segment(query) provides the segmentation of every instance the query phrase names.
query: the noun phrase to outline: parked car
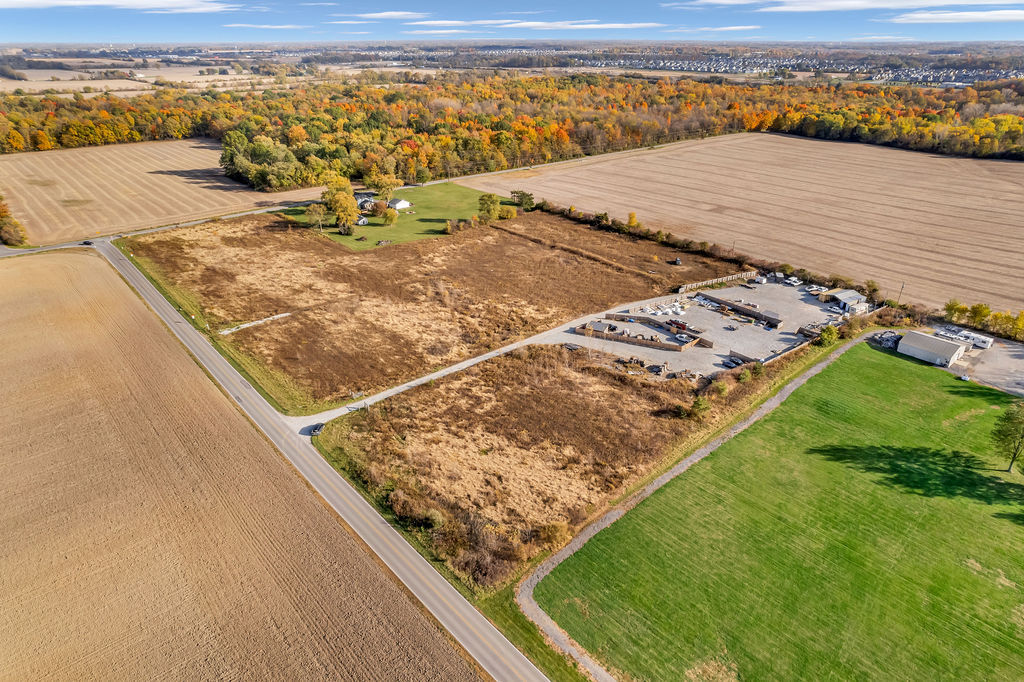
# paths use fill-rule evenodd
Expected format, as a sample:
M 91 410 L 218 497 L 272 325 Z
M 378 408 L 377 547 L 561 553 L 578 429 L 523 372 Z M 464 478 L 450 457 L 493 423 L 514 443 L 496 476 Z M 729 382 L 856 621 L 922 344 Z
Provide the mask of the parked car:
M 88 246 L 92 246 L 93 244 L 94 243 L 90 240 L 86 240 L 82 242 L 82 245 Z
M 319 423 L 314 425 L 310 431 L 310 436 L 316 436 L 320 435 L 323 431 L 325 427 L 325 423 Z
M 844 311 L 839 307 L 833 305 L 828 308 L 829 311 L 835 313 L 840 314 Z

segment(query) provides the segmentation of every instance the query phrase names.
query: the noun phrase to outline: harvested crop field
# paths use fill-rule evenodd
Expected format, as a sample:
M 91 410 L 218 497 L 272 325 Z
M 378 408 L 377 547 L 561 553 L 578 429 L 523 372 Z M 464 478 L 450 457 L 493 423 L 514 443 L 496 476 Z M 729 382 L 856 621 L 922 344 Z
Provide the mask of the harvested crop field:
M 101 235 L 159 226 L 317 198 L 320 193 L 318 189 L 304 189 L 275 193 L 258 192 L 225 177 L 219 167 L 220 145 L 212 141 L 191 139 L 0 155 L 0 193 L 6 196 L 12 212 L 24 225 L 32 244 L 53 244 Z
M 738 369 L 722 379 L 727 394 L 680 379 L 663 381 L 648 378 L 634 366 L 623 367 L 602 353 L 547 346 L 530 346 L 476 365 L 431 384 L 415 388 L 330 423 L 315 442 L 328 461 L 360 485 L 448 563 L 467 583 L 489 587 L 501 583 L 548 544 L 558 545 L 615 496 L 647 474 L 684 443 L 711 430 L 753 396 L 762 394 L 798 357 L 766 367 L 763 376 L 737 381 Z M 701 419 L 683 417 L 699 391 L 709 403 Z
M 466 179 L 460 182 L 476 189 L 504 194 L 521 188 L 563 206 L 573 205 L 589 212 L 606 211 L 621 219 L 634 210 L 646 225 L 688 238 L 714 242 L 755 258 L 775 259 L 825 275 L 835 274 L 880 282 L 884 296 L 896 298 L 904 281 L 903 299 L 937 307 L 953 297 L 970 302 L 986 302 L 998 309 L 1024 309 L 1024 290 L 1019 280 L 1024 264 L 1024 163 L 945 157 L 868 145 L 761 134 L 740 134 L 676 144 L 649 151 L 589 158 L 584 161 Z
M 603 311 L 614 305 L 662 294 L 684 282 L 714 278 L 737 271 L 733 264 L 678 252 L 669 247 L 585 228 L 562 218 L 535 212 L 489 227 L 483 226 L 450 236 L 356 252 L 278 215 L 262 215 L 134 237 L 124 242 L 137 260 L 203 328 L 209 323 L 213 338 L 287 411 L 308 413 L 403 382 L 591 312 Z M 288 315 L 223 335 L 217 332 L 280 315 Z M 682 265 L 665 264 L 679 255 Z
M 471 679 L 474 675 L 445 637 L 394 584 L 279 455 L 221 393 L 144 304 L 98 255 L 64 251 L 0 261 L 0 286 L 6 303 L 0 310 L 0 399 L 5 407 L 4 429 L 0 429 L 0 471 L 5 491 L 0 508 L 0 668 L 8 679 L 398 679 L 409 675 L 438 680 Z

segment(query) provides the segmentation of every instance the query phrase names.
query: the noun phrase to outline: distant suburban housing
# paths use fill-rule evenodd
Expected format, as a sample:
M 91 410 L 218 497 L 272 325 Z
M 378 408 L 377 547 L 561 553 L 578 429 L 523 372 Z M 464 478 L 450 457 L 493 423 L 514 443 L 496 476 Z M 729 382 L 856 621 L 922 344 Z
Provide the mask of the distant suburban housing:
M 897 349 L 899 353 L 940 366 L 949 366 L 961 358 L 967 346 L 966 344 L 915 331 L 908 331 L 900 341 Z
M 356 220 L 355 224 L 358 226 L 364 226 L 369 224 L 368 220 L 365 216 L 361 216 Z
M 412 206 L 410 202 L 404 199 L 393 199 L 388 202 L 388 207 L 396 210 L 408 208 Z

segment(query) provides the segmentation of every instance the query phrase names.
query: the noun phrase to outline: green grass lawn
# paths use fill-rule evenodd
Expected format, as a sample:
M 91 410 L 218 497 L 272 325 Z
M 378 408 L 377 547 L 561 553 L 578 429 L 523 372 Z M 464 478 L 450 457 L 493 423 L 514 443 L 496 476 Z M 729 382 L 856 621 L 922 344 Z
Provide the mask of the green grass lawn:
M 536 598 L 564 629 L 609 666 L 638 679 L 684 679 L 687 671 L 729 671 L 748 679 L 1024 679 L 1024 474 L 1005 474 L 1005 462 L 992 455 L 987 436 L 1008 395 L 957 380 L 949 374 L 861 344 L 800 389 L 777 410 L 668 485 L 597 536 L 537 586 Z
M 382 218 L 369 217 L 370 225 L 355 228 L 352 235 L 342 236 L 335 229 L 328 229 L 326 233 L 331 239 L 356 251 L 375 248 L 378 240 L 390 240 L 393 244 L 440 236 L 444 234 L 445 225 L 449 219 L 467 219 L 479 213 L 479 197 L 484 193 L 452 183 L 438 184 L 397 190 L 393 197 L 409 200 L 414 206 L 400 211 L 397 223 L 391 227 L 384 226 Z M 304 208 L 287 209 L 281 212 L 301 222 L 306 222 Z M 335 226 L 335 217 L 330 214 L 324 226 L 331 228 Z M 359 241 L 360 237 L 365 237 L 365 241 Z

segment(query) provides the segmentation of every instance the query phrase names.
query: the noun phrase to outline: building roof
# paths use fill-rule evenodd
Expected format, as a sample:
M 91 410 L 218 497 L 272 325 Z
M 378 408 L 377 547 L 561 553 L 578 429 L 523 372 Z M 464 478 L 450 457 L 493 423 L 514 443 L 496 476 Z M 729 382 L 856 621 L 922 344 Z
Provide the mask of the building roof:
M 836 292 L 834 295 L 835 299 L 847 305 L 851 305 L 865 301 L 866 297 L 855 290 L 845 289 Z
M 915 331 L 907 331 L 901 340 L 897 350 L 902 353 L 906 349 L 911 348 L 943 357 L 950 358 L 961 348 L 965 347 L 967 344 L 944 339 L 931 335 Z

